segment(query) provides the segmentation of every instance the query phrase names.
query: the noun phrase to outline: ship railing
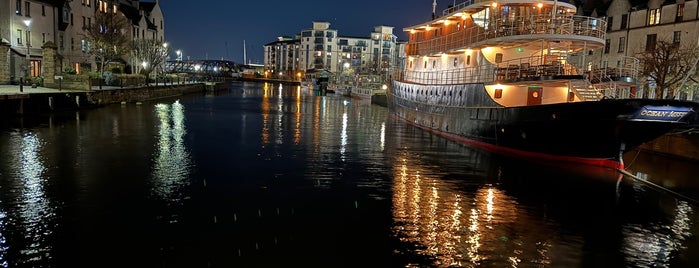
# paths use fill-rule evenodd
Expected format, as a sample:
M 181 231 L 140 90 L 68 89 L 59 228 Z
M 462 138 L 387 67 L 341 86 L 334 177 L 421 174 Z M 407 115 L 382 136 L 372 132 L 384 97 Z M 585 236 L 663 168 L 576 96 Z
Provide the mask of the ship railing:
M 448 7 L 447 9 L 443 10 L 442 15 L 443 16 L 445 17 L 455 12 L 473 4 L 476 2 L 479 2 L 476 0 L 468 0 L 461 3 Z
M 588 72 L 591 83 L 599 83 L 612 81 L 623 82 L 633 82 L 638 81 L 639 73 L 640 60 L 636 58 L 632 57 L 625 56 L 621 57 L 616 67 L 597 67 L 591 68 Z
M 564 35 L 597 38 L 602 45 L 605 35 L 606 21 L 598 18 L 582 16 L 563 16 L 554 18 L 549 15 L 522 16 L 511 18 L 500 18 L 489 21 L 484 24 L 462 29 L 443 35 L 409 43 L 406 48 L 406 54 L 411 55 L 430 55 L 455 51 L 480 45 L 487 45 L 487 41 L 491 39 L 498 39 L 513 36 L 522 36 L 529 41 L 535 38 L 531 35 Z
M 399 80 L 422 84 L 451 84 L 474 83 L 486 83 L 502 81 L 510 81 L 518 79 L 534 79 L 538 77 L 549 76 L 553 77 L 558 76 L 566 76 L 583 75 L 576 66 L 568 63 L 565 56 L 548 55 L 540 56 L 525 57 L 501 62 L 496 64 L 488 64 L 475 67 L 457 68 L 445 70 L 424 71 L 416 70 L 407 70 L 398 74 Z
M 541 56 L 536 56 L 519 58 L 501 62 L 497 64 L 495 79 L 498 80 L 508 80 L 522 78 L 526 78 L 546 76 L 561 76 L 580 75 L 578 68 L 573 65 L 568 63 L 565 56 L 551 55 L 545 55 Z
M 448 70 L 426 71 L 414 71 L 410 70 L 400 71 L 396 74 L 394 76 L 397 80 L 421 84 L 453 84 L 476 83 L 483 83 L 495 81 L 495 70 L 497 70 L 497 65 L 493 64 L 489 64 L 484 66 L 475 67 L 457 68 Z

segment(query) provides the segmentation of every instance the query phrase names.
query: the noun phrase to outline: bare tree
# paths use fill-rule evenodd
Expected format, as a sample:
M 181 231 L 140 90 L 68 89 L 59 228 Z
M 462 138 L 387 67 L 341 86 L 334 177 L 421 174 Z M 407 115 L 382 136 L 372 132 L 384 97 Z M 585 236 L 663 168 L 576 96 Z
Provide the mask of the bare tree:
M 141 62 L 143 69 L 142 73 L 146 76 L 146 82 L 151 72 L 158 68 L 163 68 L 162 66 L 164 65 L 168 55 L 170 54 L 170 49 L 167 44 L 156 40 L 150 39 L 139 39 L 134 42 L 133 55 L 137 60 Z
M 643 67 L 642 71 L 642 75 L 654 81 L 656 85 L 655 94 L 656 99 L 663 99 L 663 92 L 667 92 L 665 98 L 670 99 L 674 99 L 679 85 L 690 75 L 699 57 L 699 46 L 695 45 L 688 45 L 682 46 L 678 43 L 661 40 L 655 43 L 655 48 L 646 48 L 646 51 L 636 53 L 637 58 L 639 58 Z
M 127 30 L 129 25 L 128 21 L 122 13 L 106 12 L 95 11 L 95 22 L 85 28 L 85 37 L 89 47 L 87 51 L 89 55 L 94 56 L 95 62 L 99 64 L 100 73 L 100 77 L 103 77 L 105 66 L 112 62 L 119 60 L 129 51 Z

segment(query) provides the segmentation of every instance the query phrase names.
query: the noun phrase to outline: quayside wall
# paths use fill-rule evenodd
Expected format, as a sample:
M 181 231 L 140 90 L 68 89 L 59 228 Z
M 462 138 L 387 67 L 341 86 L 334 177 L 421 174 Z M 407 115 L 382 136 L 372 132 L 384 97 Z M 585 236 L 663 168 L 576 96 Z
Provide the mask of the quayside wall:
M 84 91 L 60 91 L 48 93 L 15 94 L 9 95 L 0 95 L 0 116 L 7 117 L 49 113 L 60 111 L 67 111 L 98 107 L 100 106 L 125 102 L 139 102 L 151 100 L 175 97 L 188 94 L 211 92 L 226 89 L 227 83 L 196 83 L 194 84 L 159 86 L 150 86 L 135 88 L 125 88 Z

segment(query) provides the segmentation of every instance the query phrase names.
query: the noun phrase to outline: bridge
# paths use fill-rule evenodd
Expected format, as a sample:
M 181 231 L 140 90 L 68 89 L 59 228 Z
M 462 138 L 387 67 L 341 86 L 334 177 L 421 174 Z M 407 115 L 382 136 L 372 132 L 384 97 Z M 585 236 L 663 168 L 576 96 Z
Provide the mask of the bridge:
M 244 65 L 236 63 L 232 61 L 220 60 L 170 60 L 166 62 L 165 67 L 166 72 L 171 73 L 184 73 L 196 76 L 202 76 L 226 78 L 239 78 L 243 72 L 244 69 L 246 69 Z

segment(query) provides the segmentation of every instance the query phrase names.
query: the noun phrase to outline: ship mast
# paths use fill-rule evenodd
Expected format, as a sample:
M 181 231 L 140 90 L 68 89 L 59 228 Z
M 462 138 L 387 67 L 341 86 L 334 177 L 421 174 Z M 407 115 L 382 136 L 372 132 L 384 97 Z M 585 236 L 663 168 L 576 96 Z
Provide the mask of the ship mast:
M 435 19 L 436 10 L 436 6 L 437 6 L 436 0 L 433 0 L 432 8 L 433 6 L 432 13 L 432 19 Z

